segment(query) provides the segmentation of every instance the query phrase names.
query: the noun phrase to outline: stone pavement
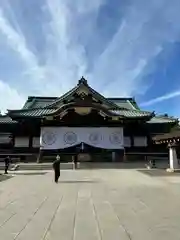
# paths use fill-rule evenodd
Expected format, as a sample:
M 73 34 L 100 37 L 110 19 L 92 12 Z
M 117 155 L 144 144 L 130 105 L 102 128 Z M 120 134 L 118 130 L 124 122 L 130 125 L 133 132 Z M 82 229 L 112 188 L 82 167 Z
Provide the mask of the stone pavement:
M 179 177 L 164 177 L 160 178 L 156 177 L 152 177 L 135 170 L 112 170 L 102 170 L 68 170 L 62 171 L 60 181 L 57 185 L 53 181 L 53 173 L 49 171 L 47 174 L 35 174 L 18 175 L 5 181 L 0 182 L 0 240 L 39 240 L 43 239 L 48 240 L 54 240 L 58 239 L 65 240 L 127 240 L 131 239 L 136 240 L 176 240 L 180 239 L 180 182 Z

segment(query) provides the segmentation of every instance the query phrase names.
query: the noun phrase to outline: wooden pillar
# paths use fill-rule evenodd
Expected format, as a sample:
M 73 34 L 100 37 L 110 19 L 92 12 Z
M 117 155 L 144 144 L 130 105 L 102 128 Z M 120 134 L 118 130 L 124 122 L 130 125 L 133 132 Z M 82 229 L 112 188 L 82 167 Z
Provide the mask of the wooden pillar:
M 32 149 L 33 145 L 32 147 L 33 139 L 32 135 L 30 135 L 29 138 L 29 148 Z
M 12 138 L 11 142 L 12 140 L 12 151 L 14 151 L 15 145 L 15 135 L 13 133 Z
M 131 135 L 130 138 L 131 144 L 131 148 L 134 147 L 134 135 Z
M 112 151 L 112 162 L 115 162 L 116 160 L 116 152 L 114 151 Z
M 169 162 L 170 168 L 166 170 L 168 171 L 171 172 L 173 172 L 179 168 L 178 160 L 176 150 L 176 144 L 170 144 L 168 145 L 169 149 Z
M 123 162 L 126 162 L 127 161 L 126 152 L 125 148 L 124 147 L 123 154 Z
M 43 153 L 43 151 L 40 147 L 39 152 L 39 153 L 37 157 L 37 163 L 42 163 Z
M 145 159 L 146 163 L 150 164 L 149 163 L 149 159 L 153 158 L 152 157 L 152 153 L 153 151 L 152 146 L 152 142 L 150 136 L 146 136 L 147 138 L 147 143 L 146 152 Z

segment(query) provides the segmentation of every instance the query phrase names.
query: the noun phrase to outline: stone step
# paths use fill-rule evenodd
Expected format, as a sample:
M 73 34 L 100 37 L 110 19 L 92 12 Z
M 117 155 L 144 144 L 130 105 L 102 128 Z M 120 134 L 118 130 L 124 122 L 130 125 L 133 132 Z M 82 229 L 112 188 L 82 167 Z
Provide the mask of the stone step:
M 145 161 L 140 161 L 142 162 L 100 162 L 102 163 L 94 162 L 84 162 L 78 163 L 78 169 L 135 169 L 133 168 L 139 169 L 148 167 L 145 165 L 147 165 Z M 28 170 L 33 170 L 37 171 L 44 170 L 52 170 L 52 162 L 50 163 L 39 163 L 33 162 L 35 163 L 22 163 L 12 164 L 9 169 L 9 170 L 16 171 L 21 170 L 19 171 Z M 73 169 L 73 167 L 74 167 L 72 162 L 68 162 L 70 163 L 61 163 L 60 167 L 64 170 L 67 169 Z M 163 161 L 159 161 L 157 162 L 156 163 L 156 167 L 159 168 L 168 168 L 168 163 Z M 0 165 L 0 170 L 4 170 L 4 165 L 2 162 Z
M 36 171 L 43 170 L 52 170 L 52 163 L 19 163 L 15 164 L 14 166 L 14 164 L 10 166 L 9 170 L 18 171 L 18 170 L 22 171 L 27 170 L 38 170 Z M 73 168 L 73 164 L 71 163 L 61 163 L 61 169 L 71 169 Z M 0 170 L 4 170 L 4 165 L 0 165 Z

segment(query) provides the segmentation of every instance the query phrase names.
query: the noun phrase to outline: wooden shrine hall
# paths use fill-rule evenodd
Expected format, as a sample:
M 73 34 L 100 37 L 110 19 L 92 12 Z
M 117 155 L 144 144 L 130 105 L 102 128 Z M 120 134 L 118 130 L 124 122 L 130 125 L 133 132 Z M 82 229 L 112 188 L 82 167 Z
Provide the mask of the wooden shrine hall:
M 178 124 L 178 120 L 172 117 L 165 115 L 158 116 L 153 112 L 141 110 L 134 98 L 123 98 L 119 97 L 107 98 L 89 86 L 87 80 L 82 77 L 78 82 L 76 86 L 60 97 L 43 97 L 29 96 L 22 109 L 14 110 L 8 110 L 7 115 L 0 115 L 0 156 L 10 155 L 19 157 L 23 161 L 53 161 L 55 154 L 61 155 L 62 161 L 71 161 L 73 154 L 78 153 L 79 161 L 122 161 L 126 160 L 133 161 L 143 159 L 148 155 L 157 154 L 168 154 L 166 147 L 153 144 L 153 137 L 158 134 L 162 134 L 170 132 L 172 128 Z

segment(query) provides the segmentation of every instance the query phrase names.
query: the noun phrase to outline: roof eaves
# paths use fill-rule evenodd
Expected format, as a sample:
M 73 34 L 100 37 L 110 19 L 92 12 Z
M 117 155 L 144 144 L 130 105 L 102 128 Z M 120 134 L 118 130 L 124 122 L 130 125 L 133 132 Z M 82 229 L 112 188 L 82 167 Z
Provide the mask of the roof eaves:
M 111 101 L 116 101 L 121 100 L 119 101 L 124 100 L 126 101 L 127 100 L 133 100 L 133 98 L 131 97 L 111 97 L 113 98 L 109 97 L 107 99 Z
M 135 110 L 120 110 L 116 111 L 112 110 L 113 113 L 116 113 L 120 115 L 118 116 L 123 116 L 127 118 L 132 118 L 130 119 L 135 118 L 139 118 L 139 117 L 141 118 L 148 117 L 150 118 L 154 116 L 154 112 L 141 111 Z
M 54 110 L 55 109 L 51 109 L 45 108 L 47 109 L 41 108 L 35 108 L 33 109 L 14 110 L 8 110 L 8 115 L 14 117 L 38 117 L 36 118 L 40 117 L 48 115 L 48 114 L 53 112 Z
M 0 124 L 15 124 L 18 122 L 16 121 L 11 119 L 9 116 L 5 115 L 6 116 L 0 116 Z
M 151 124 L 157 124 L 160 123 L 158 124 L 163 123 L 178 123 L 178 119 L 176 118 L 171 117 L 159 116 L 155 116 L 146 123 Z
M 171 132 L 163 134 L 160 134 L 153 137 L 153 140 L 157 142 L 158 142 L 166 140 L 180 138 L 180 129 L 175 129 L 177 130 L 172 130 Z

